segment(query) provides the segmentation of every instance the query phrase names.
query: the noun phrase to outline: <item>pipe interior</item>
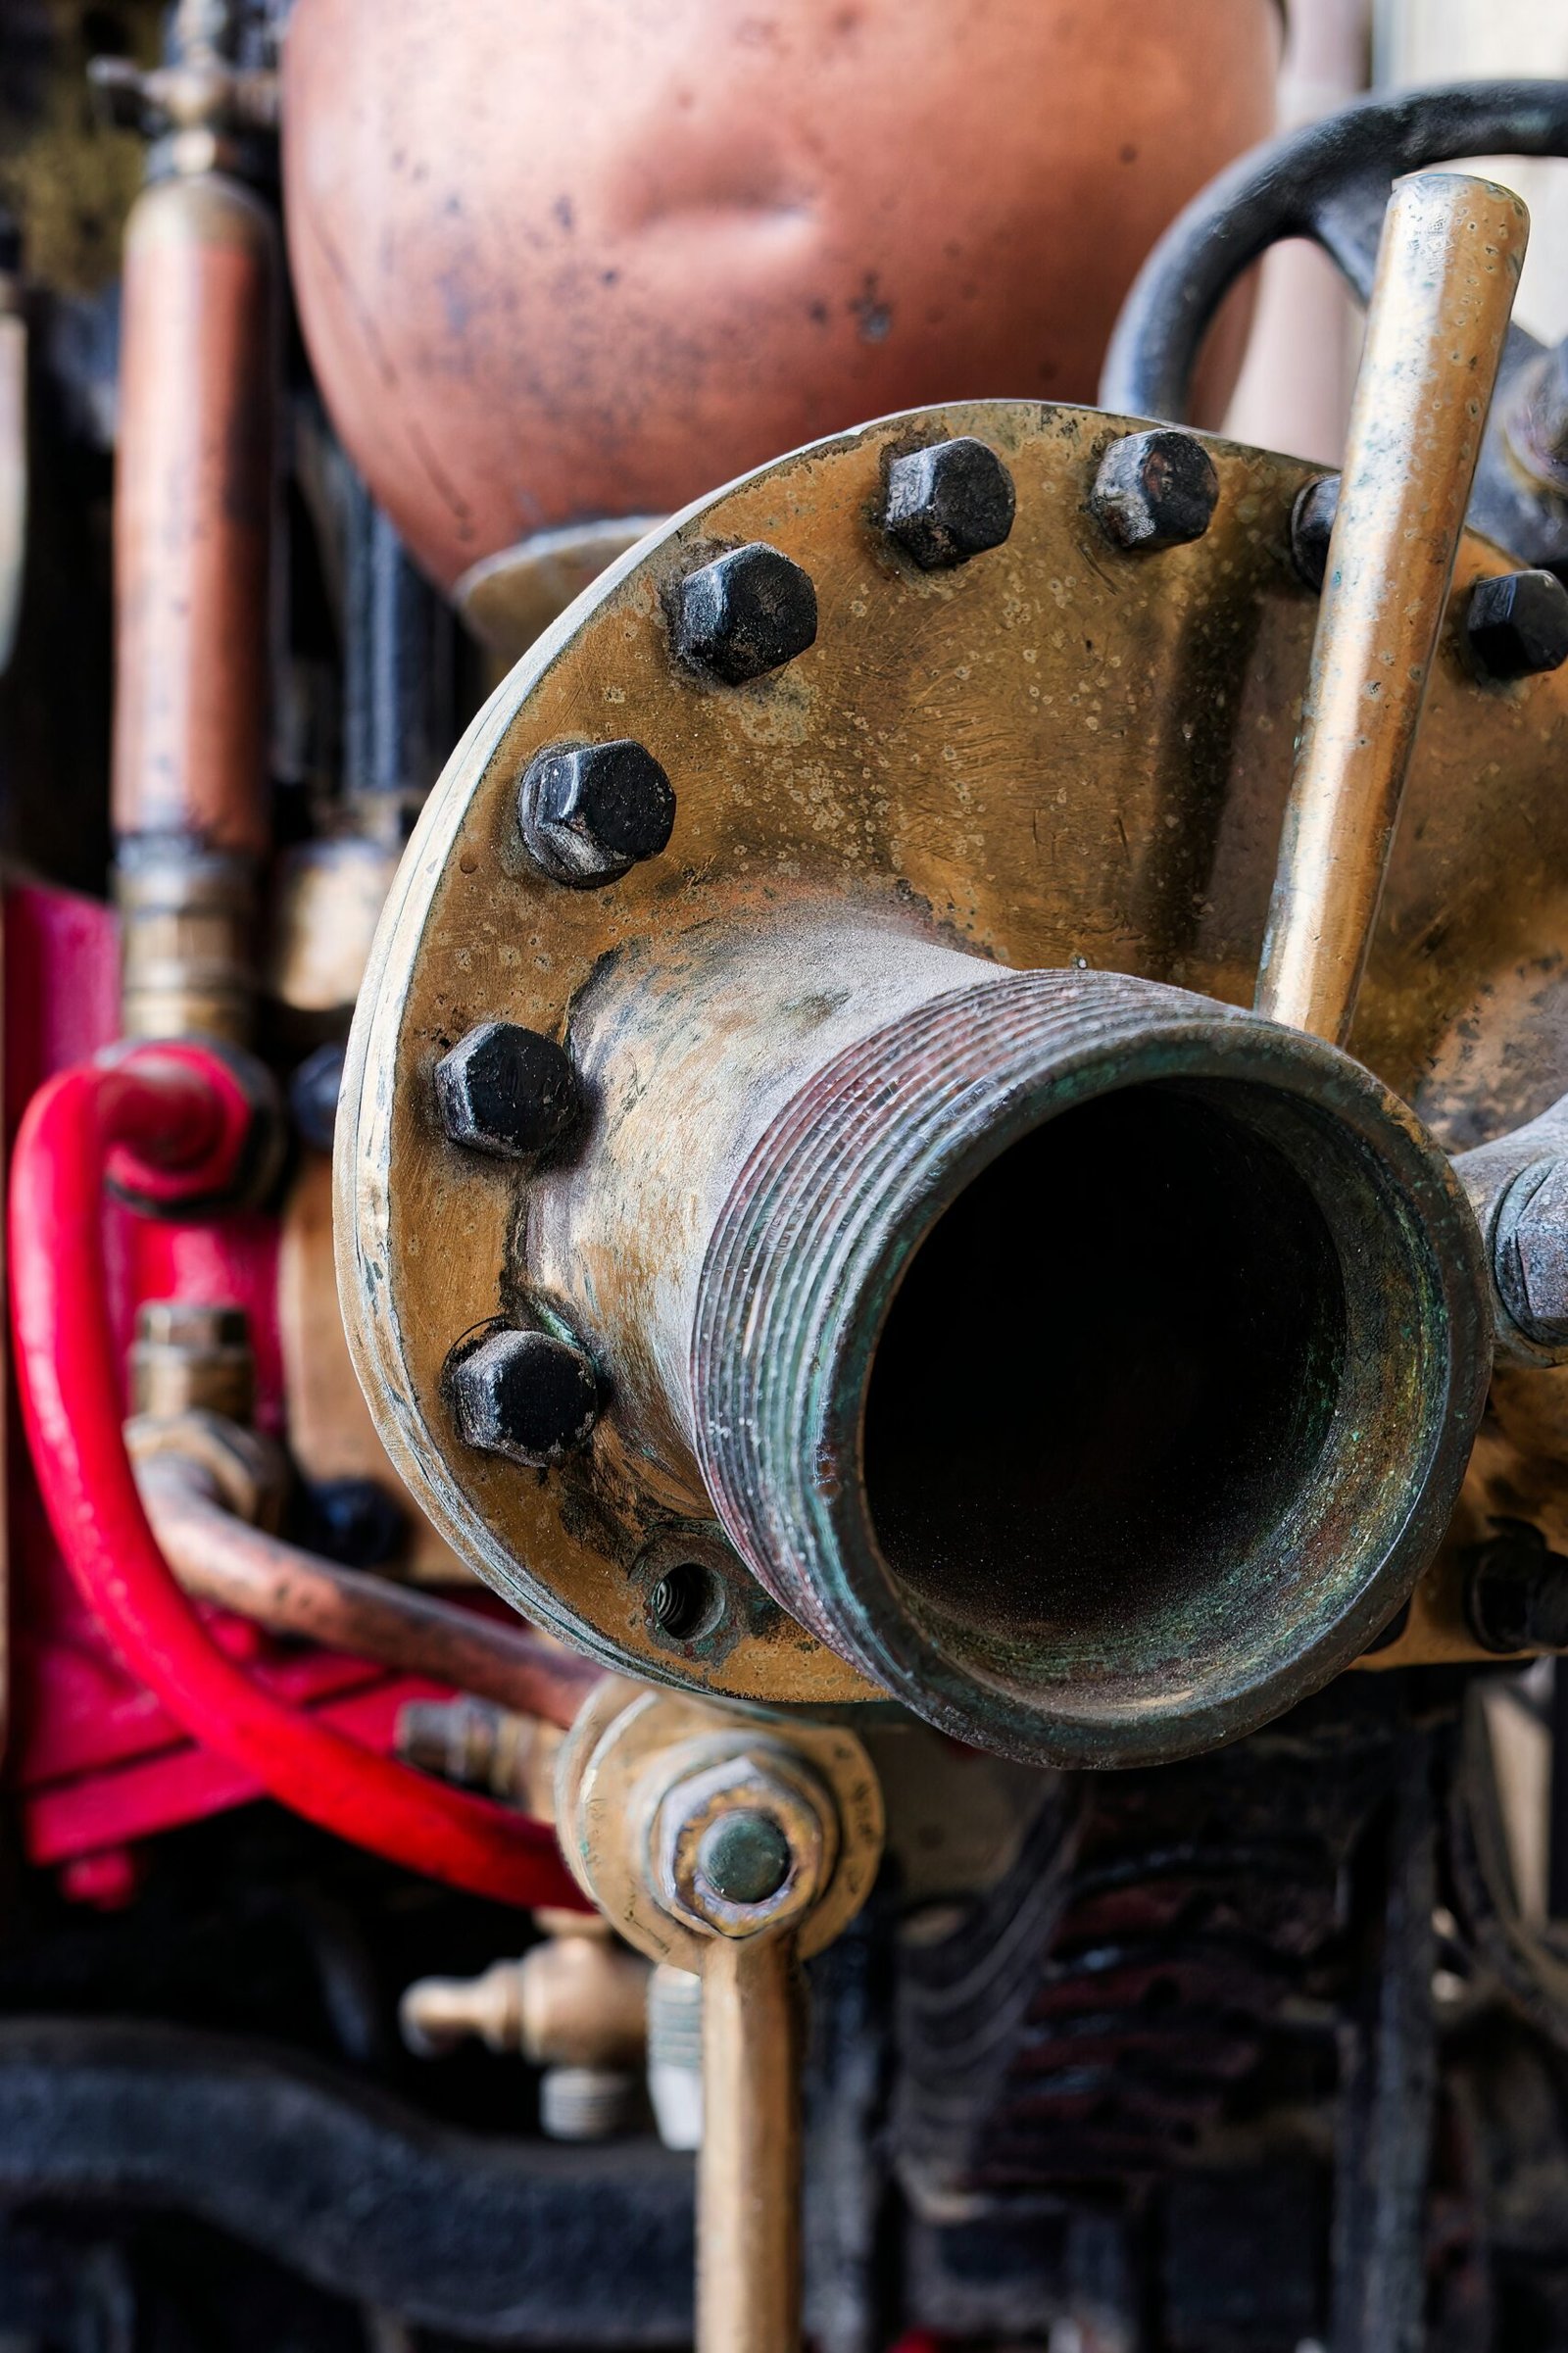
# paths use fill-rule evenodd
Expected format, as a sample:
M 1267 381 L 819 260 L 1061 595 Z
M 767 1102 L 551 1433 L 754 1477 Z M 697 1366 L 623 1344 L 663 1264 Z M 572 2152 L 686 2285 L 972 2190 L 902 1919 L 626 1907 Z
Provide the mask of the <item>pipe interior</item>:
M 1347 1298 L 1336 1242 L 1305 1175 L 1312 1134 L 1306 1124 L 1291 1155 L 1260 1132 L 1263 1105 L 1280 1133 L 1279 1099 L 1251 1084 L 1160 1082 L 1114 1092 L 1049 1120 L 985 1167 L 941 1217 L 912 1258 L 889 1310 L 872 1359 L 862 1423 L 867 1504 L 879 1549 L 916 1616 L 996 1660 L 1043 1646 L 1110 1664 L 1147 1643 L 1165 1650 L 1195 1607 L 1211 1610 L 1219 1587 L 1237 1612 L 1263 1596 L 1270 1540 L 1314 1474 L 1347 1375 Z

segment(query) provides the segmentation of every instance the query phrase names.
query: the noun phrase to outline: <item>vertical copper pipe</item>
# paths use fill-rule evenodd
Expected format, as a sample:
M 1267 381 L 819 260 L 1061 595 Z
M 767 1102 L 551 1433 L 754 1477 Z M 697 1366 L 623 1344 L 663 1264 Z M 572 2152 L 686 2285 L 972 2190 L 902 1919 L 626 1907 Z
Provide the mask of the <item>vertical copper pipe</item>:
M 705 1948 L 703 1964 L 703 2136 L 699 2173 L 697 2353 L 796 2353 L 800 2342 L 801 2023 L 795 1936 L 783 1933 L 751 1938 L 712 1937 Z
M 1508 189 L 1463 175 L 1430 172 L 1397 184 L 1387 214 L 1351 417 L 1299 745 L 1284 827 L 1256 995 L 1259 1012 L 1342 1044 L 1353 1013 L 1528 233 L 1526 209 Z
M 113 799 L 126 928 L 126 1027 L 133 1035 L 206 1028 L 231 1035 L 245 1026 L 248 871 L 267 847 L 269 586 L 278 292 L 275 232 L 269 212 L 239 184 L 212 172 L 151 185 L 135 204 L 126 232 L 119 457 L 115 503 L 117 671 Z

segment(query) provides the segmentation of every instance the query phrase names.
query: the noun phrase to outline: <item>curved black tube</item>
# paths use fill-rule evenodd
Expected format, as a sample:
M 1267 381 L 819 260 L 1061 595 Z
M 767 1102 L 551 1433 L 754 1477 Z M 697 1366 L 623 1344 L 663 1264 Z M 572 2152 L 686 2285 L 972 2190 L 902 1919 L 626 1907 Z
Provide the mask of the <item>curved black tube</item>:
M 425 2326 L 507 2345 L 674 2347 L 691 2344 L 692 2163 L 646 2138 L 579 2147 L 539 2140 L 492 2139 L 432 2125 L 409 2109 L 272 2046 L 147 2023 L 10 2019 L 0 2022 L 0 2204 L 129 2206 L 188 2214 L 270 2255 L 323 2288 Z

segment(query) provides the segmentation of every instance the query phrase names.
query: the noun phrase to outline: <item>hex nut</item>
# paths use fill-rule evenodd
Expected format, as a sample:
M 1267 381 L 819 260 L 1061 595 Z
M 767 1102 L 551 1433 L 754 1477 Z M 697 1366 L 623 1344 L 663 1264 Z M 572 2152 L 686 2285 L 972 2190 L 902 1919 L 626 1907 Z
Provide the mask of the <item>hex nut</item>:
M 680 657 L 731 685 L 744 684 L 779 668 L 811 647 L 817 632 L 817 603 L 810 575 L 780 551 L 760 542 L 728 552 L 686 576 L 674 594 L 673 638 Z
M 962 436 L 900 456 L 889 467 L 884 528 L 923 570 L 949 569 L 1004 543 L 1012 528 L 1017 501 L 1009 469 L 989 446 L 971 436 Z
M 1304 585 L 1320 592 L 1326 579 L 1329 546 L 1339 504 L 1340 476 L 1326 473 L 1306 484 L 1294 502 L 1290 523 L 1290 543 L 1293 565 Z
M 436 1103 L 444 1131 L 453 1142 L 492 1156 L 514 1159 L 530 1158 L 558 1150 L 577 1128 L 585 1105 L 573 1063 L 560 1045 L 541 1034 L 513 1023 L 492 1020 L 470 1030 L 434 1067 Z
M 1551 572 L 1542 569 L 1526 569 L 1479 581 L 1471 592 L 1465 615 L 1466 638 L 1479 665 L 1493 680 L 1509 681 L 1553 671 L 1568 659 L 1568 588 Z
M 1465 1616 L 1472 1634 L 1482 1648 L 1500 1655 L 1568 1648 L 1568 1559 L 1549 1550 L 1540 1530 L 1525 1522 L 1498 1522 L 1491 1538 L 1468 1554 L 1463 1592 Z
M 530 1468 L 543 1468 L 585 1444 L 597 1418 L 600 1401 L 598 1378 L 588 1357 L 570 1344 L 539 1330 L 513 1329 L 497 1332 L 449 1365 L 448 1384 L 459 1434 L 466 1445 Z
M 690 1927 L 730 1937 L 744 1937 L 797 1922 L 826 1888 L 837 1857 L 838 1830 L 831 1799 L 810 1770 L 783 1751 L 771 1755 L 761 1742 L 708 1762 L 695 1754 L 689 1769 L 669 1781 L 653 1811 L 649 1840 L 650 1881 L 662 1904 Z M 782 1849 L 783 1869 L 762 1870 L 764 1861 L 776 1865 Z
M 617 879 L 667 847 L 676 815 L 676 799 L 666 772 L 644 746 L 628 738 L 606 743 L 555 746 L 542 751 L 528 763 L 518 789 L 518 821 L 523 844 L 533 861 L 553 879 L 581 888 L 599 887 Z
M 1174 428 L 1157 428 L 1120 437 L 1103 455 L 1091 495 L 1090 508 L 1107 536 L 1128 551 L 1151 552 L 1198 540 L 1205 533 L 1218 501 L 1219 481 L 1208 452 L 1193 434 Z

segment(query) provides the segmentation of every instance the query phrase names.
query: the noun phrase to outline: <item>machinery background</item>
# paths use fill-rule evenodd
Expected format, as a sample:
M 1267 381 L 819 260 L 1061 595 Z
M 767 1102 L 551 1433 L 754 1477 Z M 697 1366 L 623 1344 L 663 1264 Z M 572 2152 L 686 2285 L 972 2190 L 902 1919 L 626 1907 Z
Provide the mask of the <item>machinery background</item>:
M 1271 252 L 1230 429 L 1257 254 L 1305 233 L 1365 304 L 1392 180 L 1430 166 L 1568 147 L 1568 83 L 1491 83 L 1339 118 L 1266 157 L 1283 38 L 1274 0 L 1088 12 L 1054 6 L 368 8 L 360 0 L 18 0 L 0 16 L 0 788 L 5 848 L 3 1068 L 19 1383 L 8 1397 L 0 1956 L 0 2342 L 42 2348 L 781 2347 L 793 2341 L 792 2166 L 804 2179 L 802 2327 L 822 2353 L 1039 2345 L 1049 2353 L 1552 2353 L 1568 2336 L 1568 1626 L 1561 1436 L 1568 1304 L 1561 1187 L 1568 404 L 1549 179 L 1517 319 L 1488 294 L 1499 383 L 1484 444 L 1436 448 L 1459 552 L 1348 1052 L 1247 1025 L 1326 568 L 1358 314 L 1319 256 Z M 1269 1110 L 1268 1147 L 1156 1092 L 1216 1073 L 1152 1059 L 1153 1127 L 1053 1178 L 1069 1247 L 1031 1258 L 1017 1202 L 994 1193 L 992 1253 L 912 1284 L 901 1464 L 914 1563 L 883 1610 L 847 1517 L 816 1552 L 775 1453 L 722 1450 L 707 1418 L 746 1319 L 706 1281 L 710 1220 L 773 1280 L 763 1209 L 741 1235 L 731 1188 L 831 1067 L 936 996 L 1009 987 L 1040 978 L 1199 992 Z M 1047 1421 L 1062 1429 L 1081 1586 L 1046 1630 L 1033 1600 L 970 1606 L 947 1567 Z M 1173 1478 L 1122 1538 L 1121 1333 L 1203 1334 Z M 1354 12 L 1300 9 L 1282 93 L 1350 97 L 1366 66 Z M 1297 1442 L 1294 1395 L 1338 1348 L 1362 1447 Z M 1568 55 L 1464 56 L 1457 30 L 1419 74 L 1563 71 Z M 1283 1591 L 1275 1523 L 1313 1508 L 1317 1583 Z M 1381 1300 L 1418 1281 L 1432 1320 L 1419 1382 Z M 1151 1195 L 1138 1168 L 1187 1152 L 1198 1120 L 1202 1181 Z M 1300 1186 L 1364 1288 L 1338 1305 Z M 1409 80 L 1417 35 L 1391 14 L 1381 63 Z M 593 799 L 596 742 L 641 754 Z M 1189 1513 L 1218 1566 L 1161 1548 Z M 1038 1371 L 1065 1297 L 1075 1352 Z M 991 1444 L 972 1494 L 946 1466 Z

